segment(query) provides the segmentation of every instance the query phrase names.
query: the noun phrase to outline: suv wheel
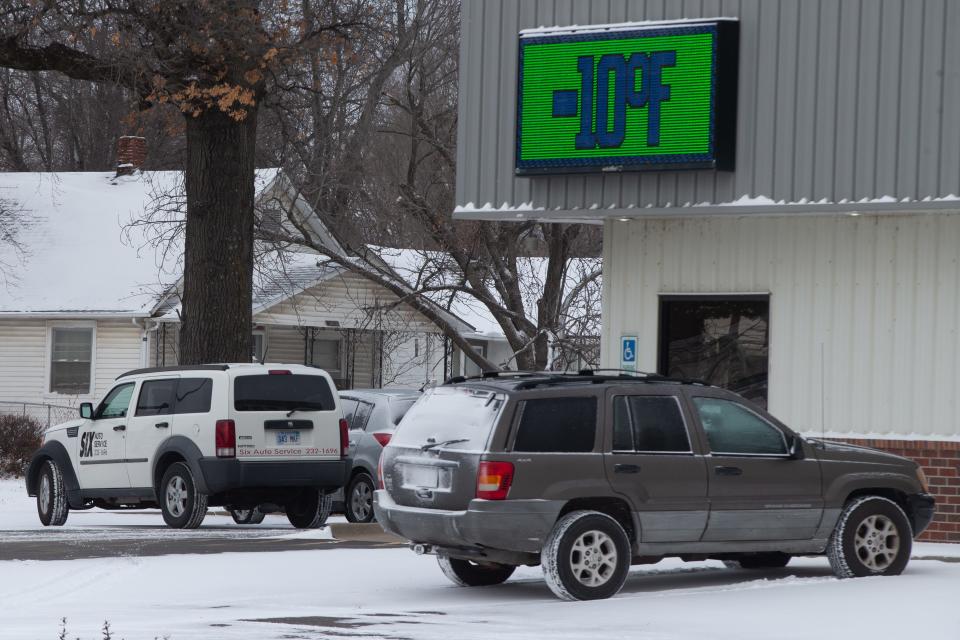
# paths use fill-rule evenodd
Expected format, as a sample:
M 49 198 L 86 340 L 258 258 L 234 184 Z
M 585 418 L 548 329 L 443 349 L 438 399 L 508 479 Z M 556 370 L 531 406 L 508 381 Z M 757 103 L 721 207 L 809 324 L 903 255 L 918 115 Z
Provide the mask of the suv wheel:
M 840 578 L 862 577 L 876 575 L 900 575 L 908 563 L 912 545 L 912 529 L 904 512 L 894 501 L 878 496 L 864 496 L 851 501 L 844 507 L 827 548 L 827 556 L 834 574 Z
M 746 554 L 734 560 L 723 560 L 724 564 L 729 568 L 758 569 L 783 568 L 791 561 L 791 555 L 780 552 L 766 552 L 764 553 Z
M 287 517 L 292 526 L 299 529 L 312 529 L 322 527 L 325 523 L 330 513 L 332 506 L 332 495 L 320 490 L 306 490 L 303 495 L 297 502 L 287 505 L 286 510 Z
M 37 495 L 37 508 L 40 521 L 45 526 L 61 526 L 66 522 L 69 512 L 69 506 L 67 500 L 61 472 L 55 461 L 47 459 L 41 470 Z
M 263 522 L 265 515 L 257 506 L 251 509 L 229 509 L 232 518 L 236 524 L 244 525 L 249 524 L 257 525 Z
M 192 473 L 186 463 L 178 462 L 169 466 L 163 475 L 160 486 L 160 505 L 164 521 L 170 528 L 185 529 L 191 529 L 199 527 L 206 514 L 208 497 L 197 490 Z
M 358 473 L 351 481 L 347 488 L 345 499 L 345 515 L 348 522 L 357 523 L 368 523 L 374 520 L 373 501 L 374 486 L 372 478 L 367 473 Z
M 451 558 L 446 555 L 441 554 L 437 556 L 439 565 L 445 576 L 456 585 L 465 587 L 498 585 L 506 581 L 515 571 L 516 566 L 496 563 L 480 563 L 467 560 Z
M 613 518 L 603 513 L 594 511 L 575 511 L 564 516 L 557 522 L 547 539 L 541 553 L 541 562 L 547 585 L 556 596 L 565 600 L 587 600 L 609 598 L 619 591 L 626 579 L 631 563 L 631 546 L 623 527 Z

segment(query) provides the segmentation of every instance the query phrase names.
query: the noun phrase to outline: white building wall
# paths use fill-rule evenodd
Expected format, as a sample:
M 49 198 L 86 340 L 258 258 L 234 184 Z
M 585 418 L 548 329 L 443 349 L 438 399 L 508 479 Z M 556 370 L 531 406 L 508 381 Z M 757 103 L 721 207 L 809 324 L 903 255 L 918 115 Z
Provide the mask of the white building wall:
M 127 320 L 53 320 L 24 318 L 20 319 L 0 319 L 0 402 L 22 402 L 74 406 L 83 401 L 97 401 L 106 393 L 120 373 L 141 367 L 141 328 Z M 93 393 L 79 396 L 69 396 L 49 392 L 50 327 L 67 326 L 95 326 L 93 376 Z
M 602 367 L 619 367 L 619 336 L 639 336 L 638 370 L 657 370 L 659 293 L 770 293 L 769 409 L 783 421 L 802 432 L 843 435 L 914 436 L 960 440 L 960 213 L 949 214 L 817 217 L 721 217 L 675 220 L 608 221 L 605 226 Z

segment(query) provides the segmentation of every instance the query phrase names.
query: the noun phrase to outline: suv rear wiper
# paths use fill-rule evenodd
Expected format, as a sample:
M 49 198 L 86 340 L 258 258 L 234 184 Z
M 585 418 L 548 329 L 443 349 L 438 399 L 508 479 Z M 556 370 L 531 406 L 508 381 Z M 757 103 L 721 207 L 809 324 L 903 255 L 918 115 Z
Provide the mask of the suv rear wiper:
M 455 439 L 439 442 L 435 442 L 424 445 L 419 449 L 422 451 L 427 451 L 437 447 L 453 444 L 465 442 L 469 441 L 469 439 L 460 438 L 462 439 Z
M 316 407 L 295 407 L 286 413 L 287 418 L 291 416 L 296 412 L 309 411 L 317 411 Z

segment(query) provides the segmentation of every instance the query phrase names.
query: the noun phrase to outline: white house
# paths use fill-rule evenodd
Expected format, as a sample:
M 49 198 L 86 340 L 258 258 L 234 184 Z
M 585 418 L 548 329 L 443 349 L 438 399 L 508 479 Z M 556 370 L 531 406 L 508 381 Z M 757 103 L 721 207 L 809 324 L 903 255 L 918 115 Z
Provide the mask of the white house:
M 131 175 L 85 172 L 81 173 L 0 173 L 0 198 L 19 206 L 27 223 L 20 237 L 22 252 L 0 249 L 6 282 L 0 281 L 0 411 L 23 411 L 56 421 L 79 402 L 98 399 L 121 372 L 140 367 L 177 364 L 180 254 L 176 241 L 168 242 L 180 219 L 175 211 L 165 211 L 171 194 L 179 194 L 179 172 L 137 172 Z M 297 253 L 275 256 L 267 252 L 259 263 L 255 279 L 253 318 L 254 357 L 263 361 L 309 363 L 328 369 L 341 387 L 420 386 L 429 381 L 471 371 L 471 366 L 430 321 L 405 304 L 396 305 L 396 296 L 361 277 L 323 263 L 316 254 Z M 496 357 L 507 344 L 491 319 L 473 310 L 470 323 L 448 312 L 448 318 L 477 348 Z M 257 176 L 257 198 L 276 197 L 283 184 L 276 170 L 260 170 Z

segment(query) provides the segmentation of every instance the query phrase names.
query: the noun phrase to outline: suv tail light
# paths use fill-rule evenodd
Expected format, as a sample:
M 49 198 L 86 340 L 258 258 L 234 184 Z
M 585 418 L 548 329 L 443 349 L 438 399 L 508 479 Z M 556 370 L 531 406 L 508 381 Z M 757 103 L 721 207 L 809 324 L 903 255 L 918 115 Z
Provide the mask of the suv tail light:
M 377 433 L 373 433 L 372 435 L 381 446 L 384 447 L 388 445 L 392 437 L 392 433 L 384 432 L 379 432 Z
M 378 489 L 385 489 L 384 475 L 383 470 L 383 455 L 381 452 L 378 462 L 378 478 L 379 484 Z
M 234 420 L 226 419 L 228 420 L 217 420 L 215 426 L 215 440 L 216 456 L 219 458 L 233 458 L 236 454 L 236 443 L 235 424 Z
M 341 458 L 346 458 L 348 454 L 349 442 L 349 425 L 346 419 L 341 418 L 339 421 L 341 453 Z
M 481 499 L 496 500 L 504 500 L 507 496 L 514 476 L 514 464 L 507 462 L 483 461 L 479 464 L 477 479 L 476 497 Z

